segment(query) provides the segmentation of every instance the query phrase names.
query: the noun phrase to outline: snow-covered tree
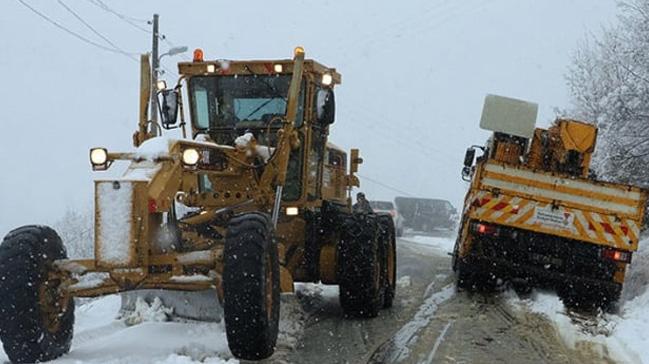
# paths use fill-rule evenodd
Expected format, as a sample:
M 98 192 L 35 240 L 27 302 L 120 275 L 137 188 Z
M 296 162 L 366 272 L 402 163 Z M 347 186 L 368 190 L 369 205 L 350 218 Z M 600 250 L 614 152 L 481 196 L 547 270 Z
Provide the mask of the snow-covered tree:
M 66 247 L 69 258 L 88 258 L 93 256 L 94 252 L 94 225 L 92 212 L 90 209 L 80 212 L 74 209 L 68 208 L 60 219 L 53 224 L 53 228 L 57 231 Z
M 572 65 L 567 75 L 567 80 L 573 99 L 572 115 L 583 120 L 595 122 L 599 128 L 598 146 L 594 165 L 599 176 L 605 179 L 636 184 L 647 187 L 649 182 L 649 0 L 633 0 L 619 3 L 620 12 L 617 25 L 604 30 L 601 36 L 589 39 L 575 52 Z

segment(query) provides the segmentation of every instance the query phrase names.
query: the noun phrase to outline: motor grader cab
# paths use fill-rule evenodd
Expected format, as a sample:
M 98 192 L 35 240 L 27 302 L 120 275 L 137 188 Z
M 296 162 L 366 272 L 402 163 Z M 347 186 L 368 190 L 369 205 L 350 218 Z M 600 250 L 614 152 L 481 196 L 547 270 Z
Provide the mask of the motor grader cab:
M 493 287 L 496 281 L 510 281 L 516 286 L 552 286 L 567 305 L 582 309 L 610 307 L 619 297 L 633 252 L 637 250 L 648 192 L 632 185 L 595 180 L 589 169 L 596 142 L 597 129 L 594 125 L 570 119 L 558 119 L 547 129 L 535 127 L 538 106 L 533 103 L 489 94 L 485 100 L 480 127 L 493 132 L 485 146 L 475 146 L 467 150 L 462 176 L 471 183 L 465 199 L 460 231 L 453 255 L 459 286 L 464 288 Z M 476 149 L 481 149 L 483 154 L 475 159 Z
M 340 285 L 340 302 L 345 313 L 374 318 L 380 308 L 391 306 L 395 291 L 396 260 L 394 227 L 391 217 L 351 212 L 351 188 L 360 184 L 355 174 L 362 160 L 357 149 L 349 155 L 328 141 L 329 127 L 334 123 L 334 88 L 342 80 L 336 70 L 306 59 L 303 48 L 297 47 L 293 59 L 257 61 L 205 61 L 202 50 L 195 50 L 193 62 L 178 63 L 180 78 L 174 88 L 158 82 L 161 126 L 148 121 L 149 60 L 143 55 L 139 125 L 133 137 L 135 152 L 122 153 L 94 147 L 89 153 L 93 170 L 106 170 L 119 159 L 130 163 L 122 177 L 95 180 L 95 259 L 68 260 L 60 238 L 50 227 L 28 226 L 11 231 L 0 245 L 0 310 L 6 319 L 0 325 L 0 338 L 11 361 L 23 362 L 45 361 L 69 351 L 74 317 L 74 297 L 92 297 L 140 289 L 162 289 L 188 291 L 217 290 L 214 299 L 222 302 L 229 348 L 237 358 L 260 359 L 272 355 L 278 334 L 279 292 L 292 292 L 294 282 L 317 282 Z M 171 132 L 183 135 L 170 138 Z

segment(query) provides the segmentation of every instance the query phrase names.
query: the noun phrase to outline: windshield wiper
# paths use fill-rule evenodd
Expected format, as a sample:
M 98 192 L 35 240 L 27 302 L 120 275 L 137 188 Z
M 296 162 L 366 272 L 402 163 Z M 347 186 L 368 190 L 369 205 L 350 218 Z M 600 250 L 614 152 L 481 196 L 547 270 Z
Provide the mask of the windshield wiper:
M 256 108 L 249 114 L 243 119 L 246 120 L 250 120 L 249 118 L 261 109 L 267 105 L 272 101 L 280 97 L 274 97 L 266 101 Z
M 287 103 L 287 97 L 282 96 L 282 95 L 274 86 L 267 82 L 267 80 L 263 78 L 258 79 L 271 91 L 273 99 L 277 99 L 278 98 Z M 251 74 L 255 76 L 260 76 L 260 75 L 252 71 L 252 69 L 247 65 L 245 65 L 245 69 Z

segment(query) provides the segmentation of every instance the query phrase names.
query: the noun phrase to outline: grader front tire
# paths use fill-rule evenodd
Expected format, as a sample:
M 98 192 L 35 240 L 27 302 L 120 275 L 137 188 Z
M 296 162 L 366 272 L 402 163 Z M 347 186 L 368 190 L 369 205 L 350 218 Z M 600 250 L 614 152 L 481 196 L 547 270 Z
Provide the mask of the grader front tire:
M 225 245 L 223 282 L 224 298 L 224 317 L 229 348 L 235 357 L 247 360 L 258 360 L 266 358 L 273 354 L 278 334 L 280 296 L 278 252 L 274 242 L 272 225 L 268 215 L 257 213 L 247 213 L 233 218 L 229 224 Z
M 58 283 L 48 280 L 49 274 L 53 269 L 52 265 L 55 260 L 68 258 L 60 237 L 53 229 L 43 226 L 24 226 L 10 232 L 0 245 L 0 318 L 0 336 L 5 352 L 13 363 L 30 363 L 47 361 L 57 358 L 69 351 L 73 334 L 74 314 L 74 302 L 71 297 L 61 308 L 57 294 Z

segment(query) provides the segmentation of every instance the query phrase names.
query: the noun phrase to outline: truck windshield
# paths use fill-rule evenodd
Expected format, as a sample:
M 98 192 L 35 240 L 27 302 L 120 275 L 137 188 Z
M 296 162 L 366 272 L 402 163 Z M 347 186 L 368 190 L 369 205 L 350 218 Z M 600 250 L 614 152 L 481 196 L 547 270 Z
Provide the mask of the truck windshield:
M 285 116 L 286 111 L 288 91 L 292 75 L 235 75 L 233 76 L 198 76 L 190 79 L 190 94 L 192 118 L 196 127 L 204 130 L 228 133 L 232 133 L 235 138 L 243 131 L 256 129 L 265 130 L 273 119 Z M 300 126 L 302 122 L 303 106 L 303 90 L 302 89 L 298 110 L 296 126 Z M 281 123 L 274 121 L 273 126 L 277 128 L 281 127 Z

